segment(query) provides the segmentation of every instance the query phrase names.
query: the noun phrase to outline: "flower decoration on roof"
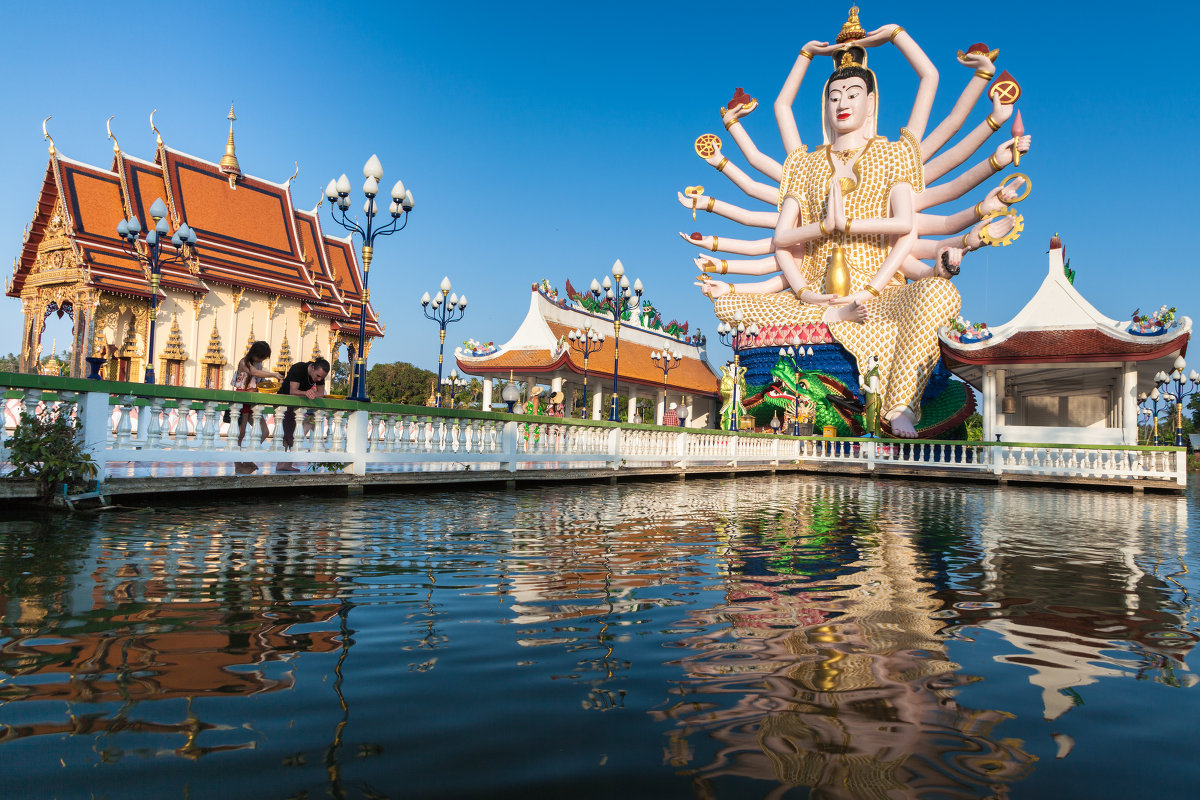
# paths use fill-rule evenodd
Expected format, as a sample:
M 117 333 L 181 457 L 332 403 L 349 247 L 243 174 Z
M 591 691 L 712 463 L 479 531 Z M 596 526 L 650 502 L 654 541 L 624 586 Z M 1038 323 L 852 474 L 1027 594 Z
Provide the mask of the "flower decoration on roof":
M 986 323 L 972 323 L 960 315 L 947 326 L 947 339 L 963 344 L 971 344 L 990 339 L 993 335 Z
M 538 288 L 541 293 L 551 300 L 557 300 L 558 296 L 558 292 L 550 283 L 548 279 L 543 278 L 538 284 Z
M 495 353 L 498 349 L 496 345 L 491 341 L 483 343 L 473 339 L 468 339 L 463 342 L 461 347 L 456 350 L 465 355 L 473 357 L 479 357 Z
M 1156 311 L 1149 314 L 1141 314 L 1136 309 L 1131 318 L 1131 323 L 1127 328 L 1128 332 L 1136 335 L 1151 336 L 1160 335 L 1177 326 L 1176 314 L 1177 308 L 1163 305 Z

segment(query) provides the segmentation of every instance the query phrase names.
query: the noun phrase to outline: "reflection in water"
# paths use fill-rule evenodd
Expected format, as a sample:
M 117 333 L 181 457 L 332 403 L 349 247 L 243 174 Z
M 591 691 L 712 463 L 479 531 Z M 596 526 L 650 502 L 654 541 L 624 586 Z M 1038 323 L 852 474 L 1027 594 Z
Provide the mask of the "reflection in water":
M 792 477 L 499 492 L 385 496 L 350 502 L 319 500 L 116 514 L 68 523 L 0 522 L 0 780 L 17 776 L 97 792 L 126 780 L 147 758 L 175 765 L 153 773 L 158 795 L 212 795 L 228 770 L 238 778 L 233 796 L 433 797 L 633 794 L 773 797 L 807 789 L 815 797 L 993 797 L 1053 776 L 1056 762 L 1104 770 L 1065 731 L 1038 726 L 1137 686 L 1162 686 L 1172 697 L 1142 696 L 1163 719 L 1182 718 L 1196 680 L 1188 665 L 1195 639 L 1188 500 Z M 1097 725 L 1084 733 L 1095 745 L 1114 736 Z M 1137 754 L 1151 768 L 1155 752 Z

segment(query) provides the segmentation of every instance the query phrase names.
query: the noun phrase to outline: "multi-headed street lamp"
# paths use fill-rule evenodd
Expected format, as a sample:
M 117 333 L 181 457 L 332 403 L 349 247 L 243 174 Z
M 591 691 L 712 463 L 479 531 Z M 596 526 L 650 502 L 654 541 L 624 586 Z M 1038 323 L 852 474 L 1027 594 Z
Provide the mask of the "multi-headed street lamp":
M 658 351 L 652 351 L 650 357 L 657 367 L 661 369 L 664 398 L 663 402 L 666 403 L 667 385 L 667 380 L 669 371 L 681 365 L 683 357 L 682 353 L 677 350 L 672 350 L 669 346 L 662 349 L 661 353 Z
M 570 331 L 567 336 L 571 348 L 581 354 L 583 358 L 583 413 L 580 417 L 587 419 L 589 413 L 587 384 L 588 378 L 588 366 L 590 354 L 597 352 L 603 346 L 604 338 L 603 334 L 588 326 L 584 330 L 577 329 Z
M 338 179 L 330 181 L 325 190 L 333 220 L 352 235 L 358 234 L 362 240 L 363 289 L 360 305 L 360 320 L 357 349 L 355 356 L 351 391 L 348 399 L 363 402 L 368 400 L 365 388 L 366 369 L 365 364 L 365 331 L 366 307 L 369 301 L 369 268 L 372 262 L 375 238 L 393 234 L 406 227 L 409 215 L 415 204 L 412 192 L 405 189 L 402 181 L 397 181 L 391 191 L 392 201 L 389 206 L 390 222 L 377 225 L 376 218 L 379 209 L 375 198 L 379 193 L 383 169 L 377 156 L 373 154 L 363 167 L 364 183 L 362 190 L 366 198 L 363 208 L 366 219 L 365 227 L 347 217 L 347 211 L 351 205 L 350 195 L 352 188 L 349 178 L 344 173 Z M 335 208 L 340 211 L 340 219 L 337 215 Z
M 614 280 L 610 280 L 609 276 L 605 276 L 602 283 L 592 280 L 590 290 L 594 297 L 605 311 L 613 316 L 614 326 L 613 394 L 609 420 L 613 422 L 619 421 L 617 392 L 618 388 L 619 339 L 622 320 L 626 312 L 634 306 L 634 295 L 640 300 L 644 290 L 640 279 L 636 280 L 631 289 L 629 279 L 625 276 L 622 262 L 618 259 L 614 264 L 611 271 Z
M 118 223 L 117 232 L 127 253 L 148 269 L 151 277 L 151 288 L 148 345 L 144 378 L 146 384 L 156 383 L 154 367 L 154 340 L 162 266 L 166 264 L 182 264 L 186 262 L 189 250 L 193 252 L 197 238 L 193 230 L 184 223 L 172 235 L 166 217 L 168 210 L 162 199 L 158 197 L 148 210 L 154 224 L 139 242 L 141 226 L 136 216 Z M 163 258 L 163 250 L 169 233 L 169 242 L 176 252 L 171 258 Z
M 813 356 L 814 350 L 810 347 L 806 350 L 799 342 L 798 338 L 794 338 L 793 344 L 785 348 L 780 348 L 779 355 L 781 360 L 787 359 L 793 370 L 797 384 L 799 383 L 799 376 L 802 371 L 797 361 L 797 357 Z M 793 436 L 800 436 L 799 408 L 799 392 L 794 396 L 793 429 Z
M 1152 436 L 1154 446 L 1161 444 L 1158 431 L 1158 422 L 1161 412 L 1167 408 L 1172 396 L 1163 392 L 1157 386 L 1148 393 L 1139 393 L 1137 398 L 1139 403 L 1151 418 L 1152 422 Z M 1158 377 L 1166 374 L 1160 372 L 1156 377 L 1156 383 Z
M 459 321 L 463 318 L 467 304 L 466 296 L 459 297 L 456 293 L 451 293 L 452 286 L 448 277 L 444 277 L 439 289 L 431 299 L 429 292 L 422 294 L 421 303 L 425 316 L 439 325 L 438 389 L 436 395 L 436 407 L 441 407 L 441 389 L 445 338 L 447 325 Z
M 454 409 L 454 399 L 458 388 L 466 386 L 468 382 L 465 378 L 459 376 L 456 369 L 452 369 L 446 377 L 441 380 L 441 385 L 445 387 L 450 399 L 449 409 Z
M 735 326 L 723 322 L 718 324 L 717 330 L 720 341 L 733 350 L 734 356 L 732 378 L 731 429 L 737 432 L 738 428 L 740 400 L 738 396 L 740 357 L 741 350 L 748 346 L 753 346 L 760 332 L 757 324 L 745 325 L 744 316 L 742 310 L 737 310 L 734 315 Z
M 1200 386 L 1200 373 L 1194 370 L 1185 374 L 1186 362 L 1182 356 L 1178 356 L 1173 365 L 1174 369 L 1169 375 L 1164 371 L 1160 371 L 1155 377 L 1156 387 L 1168 402 L 1173 400 L 1176 405 L 1175 446 L 1184 446 L 1182 426 L 1182 411 L 1185 400 L 1196 394 Z

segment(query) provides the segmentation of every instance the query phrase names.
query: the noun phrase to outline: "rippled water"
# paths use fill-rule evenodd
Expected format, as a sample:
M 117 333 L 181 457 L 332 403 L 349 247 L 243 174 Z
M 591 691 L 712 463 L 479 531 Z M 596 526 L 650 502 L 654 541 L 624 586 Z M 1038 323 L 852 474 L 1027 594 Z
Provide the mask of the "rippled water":
M 307 497 L 109 512 L 92 517 L 0 523 L 0 797 L 342 797 L 899 798 L 1192 796 L 1200 777 L 1191 749 L 1200 703 L 1196 681 L 1197 499 L 1177 497 L 786 477 L 387 495 L 342 501 Z

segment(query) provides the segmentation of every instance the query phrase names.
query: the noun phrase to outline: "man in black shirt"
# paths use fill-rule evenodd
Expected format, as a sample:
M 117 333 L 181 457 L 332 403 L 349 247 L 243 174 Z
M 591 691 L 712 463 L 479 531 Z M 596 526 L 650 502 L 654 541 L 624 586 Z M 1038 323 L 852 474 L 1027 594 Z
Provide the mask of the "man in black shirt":
M 299 362 L 292 365 L 283 380 L 278 393 L 288 395 L 305 397 L 314 399 L 325 395 L 325 379 L 330 369 L 329 361 L 319 357 L 310 362 Z M 295 408 L 290 407 L 285 410 L 283 421 L 283 443 L 285 450 L 290 450 L 294 443 L 294 434 L 296 426 L 296 417 Z M 276 472 L 294 472 L 298 471 L 291 463 L 281 462 L 276 467 Z M 312 424 L 306 415 L 304 426 L 304 436 L 311 430 Z

